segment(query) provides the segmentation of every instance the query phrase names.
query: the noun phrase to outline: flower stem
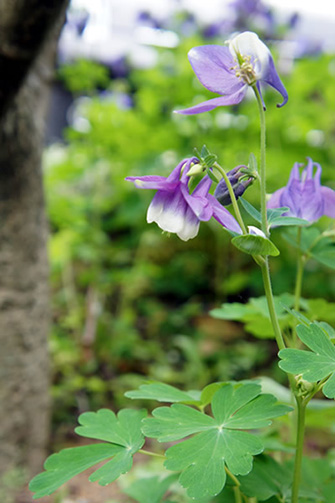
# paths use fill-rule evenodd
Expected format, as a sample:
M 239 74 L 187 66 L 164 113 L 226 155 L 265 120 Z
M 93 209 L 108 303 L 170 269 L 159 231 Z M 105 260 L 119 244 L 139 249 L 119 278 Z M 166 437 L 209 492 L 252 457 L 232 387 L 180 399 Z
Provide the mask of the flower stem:
M 242 230 L 243 234 L 247 234 L 247 231 L 240 212 L 236 198 L 235 194 L 230 181 L 224 169 L 216 162 L 215 161 L 214 166 L 219 172 L 222 176 L 227 186 L 228 190 L 234 210 L 236 218 Z
M 297 407 L 297 433 L 296 448 L 294 470 L 292 490 L 291 503 L 298 503 L 299 499 L 299 490 L 301 475 L 301 471 L 303 452 L 304 439 L 305 429 L 305 414 L 307 402 L 300 397 L 296 397 Z
M 268 257 L 266 257 L 263 264 L 259 266 L 261 267 L 264 288 L 266 297 L 271 321 L 275 336 L 278 347 L 280 350 L 285 348 L 285 345 L 281 330 L 278 319 L 275 309 L 274 301 L 271 284 L 270 274 L 269 270 Z
M 144 450 L 145 449 L 140 449 L 138 452 L 142 454 L 150 456 L 157 457 L 165 459 L 165 456 L 163 455 L 148 451 Z
M 298 226 L 297 241 L 298 249 L 297 268 L 295 288 L 294 299 L 294 309 L 299 312 L 300 306 L 300 302 L 302 287 L 302 283 L 304 270 L 305 258 L 300 249 L 302 228 Z
M 262 230 L 267 237 L 269 235 L 267 218 L 266 197 L 266 131 L 265 114 L 262 101 L 260 94 L 256 85 L 252 86 L 257 100 L 259 110 L 260 122 L 260 177 L 259 175 L 260 182 L 261 204 L 261 208 Z

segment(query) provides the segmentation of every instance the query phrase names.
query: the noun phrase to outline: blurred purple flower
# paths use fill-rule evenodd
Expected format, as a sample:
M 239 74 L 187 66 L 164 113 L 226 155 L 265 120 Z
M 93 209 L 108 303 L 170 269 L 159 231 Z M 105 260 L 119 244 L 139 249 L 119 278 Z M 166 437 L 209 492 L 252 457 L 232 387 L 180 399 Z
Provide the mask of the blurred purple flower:
M 200 221 L 208 221 L 212 216 L 222 225 L 229 230 L 241 234 L 241 228 L 235 219 L 209 192 L 211 184 L 210 178 L 206 175 L 196 187 L 190 195 L 188 186 L 189 178 L 187 175 L 191 165 L 200 163 L 196 156 L 182 160 L 168 177 L 156 176 L 127 177 L 126 180 L 133 182 L 137 188 L 148 189 L 155 189 L 157 191 L 147 211 L 147 223 L 156 222 L 161 229 L 168 232 L 175 233 L 184 241 L 194 238 L 198 233 Z
M 212 110 L 219 106 L 233 105 L 241 102 L 246 94 L 248 87 L 256 85 L 261 94 L 260 82 L 265 82 L 277 90 L 283 96 L 283 103 L 277 106 L 283 106 L 288 100 L 287 92 L 278 75 L 270 52 L 266 45 L 261 41 L 255 33 L 245 32 L 238 35 L 228 42 L 230 46 L 208 45 L 192 48 L 188 55 L 191 65 L 199 80 L 208 90 L 223 95 L 186 109 L 176 111 L 182 114 L 196 114 Z
M 288 207 L 290 210 L 283 215 L 287 216 L 298 217 L 313 222 L 317 220 L 324 215 L 335 219 L 335 191 L 327 187 L 321 186 L 320 179 L 322 170 L 320 164 L 313 162 L 311 158 L 307 158 L 307 166 L 300 174 L 300 169 L 304 164 L 295 163 L 293 168 L 287 185 L 273 193 L 267 205 L 268 208 Z M 315 166 L 316 170 L 313 174 Z

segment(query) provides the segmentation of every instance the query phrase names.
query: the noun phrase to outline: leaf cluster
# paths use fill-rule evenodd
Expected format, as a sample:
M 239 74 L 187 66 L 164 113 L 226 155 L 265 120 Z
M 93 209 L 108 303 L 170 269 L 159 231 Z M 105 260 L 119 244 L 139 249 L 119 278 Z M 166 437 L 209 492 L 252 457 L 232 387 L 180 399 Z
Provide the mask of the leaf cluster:
M 146 417 L 146 412 L 126 409 L 120 411 L 117 416 L 111 411 L 103 409 L 96 413 L 90 412 L 82 414 L 79 419 L 80 426 L 76 428 L 76 434 L 104 442 L 81 447 L 66 449 L 49 457 L 45 464 L 45 471 L 37 476 L 31 481 L 30 488 L 37 498 L 50 494 L 75 475 L 102 461 L 109 460 L 89 476 L 89 481 L 96 481 L 101 485 L 109 484 L 131 468 L 133 455 L 141 449 L 144 443 L 144 437 L 154 438 L 161 442 L 173 442 L 184 439 L 166 450 L 164 466 L 169 470 L 179 472 L 179 481 L 191 498 L 211 498 L 220 493 L 226 484 L 227 473 L 235 476 L 246 475 L 252 470 L 253 456 L 261 453 L 264 449 L 263 443 L 255 433 L 245 430 L 256 430 L 270 425 L 272 419 L 290 412 L 291 407 L 279 404 L 273 395 L 262 394 L 260 385 L 253 382 L 243 382 L 238 384 L 226 383 L 215 383 L 208 386 L 201 392 L 184 392 L 163 383 L 151 383 L 141 386 L 139 390 L 128 392 L 127 396 L 134 399 L 139 398 L 153 399 L 172 403 L 170 407 L 165 406 L 154 409 L 151 417 Z M 153 479 L 150 491 L 163 494 L 166 489 L 166 478 L 162 487 L 161 480 Z M 204 412 L 204 408 L 210 404 L 211 414 Z M 136 490 L 145 492 L 142 486 Z

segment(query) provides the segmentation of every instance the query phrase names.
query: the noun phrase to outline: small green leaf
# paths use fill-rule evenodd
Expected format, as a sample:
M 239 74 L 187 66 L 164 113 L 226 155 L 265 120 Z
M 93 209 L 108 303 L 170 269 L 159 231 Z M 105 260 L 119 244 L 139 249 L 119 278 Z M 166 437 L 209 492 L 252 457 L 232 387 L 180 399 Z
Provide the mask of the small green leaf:
M 231 472 L 236 475 L 249 473 L 252 467 L 252 456 L 260 453 L 263 449 L 262 443 L 258 437 L 240 429 L 252 429 L 264 427 L 271 423 L 270 419 L 287 413 L 291 408 L 277 403 L 273 396 L 261 394 L 261 389 L 258 384 L 249 382 L 235 385 L 228 383 L 224 384 L 214 393 L 211 404 L 212 412 L 214 417 L 204 414 L 186 405 L 175 404 L 170 407 L 159 407 L 153 411 L 153 418 L 148 418 L 143 421 L 143 431 L 146 436 L 156 438 L 160 441 L 171 441 L 178 440 L 190 435 L 196 435 L 166 450 L 166 469 L 182 471 L 179 481 L 187 490 L 189 496 L 193 498 L 202 498 L 214 496 L 222 490 L 226 482 L 225 463 Z
M 318 241 L 316 245 L 312 247 L 311 252 L 312 257 L 319 262 L 324 265 L 333 269 L 335 269 L 335 242 L 331 239 L 326 237 Z
M 286 372 L 294 374 L 301 374 L 305 380 L 312 383 L 317 382 L 329 376 L 330 376 L 322 390 L 325 396 L 329 398 L 335 398 L 335 347 L 323 329 L 315 323 L 311 323 L 309 326 L 303 325 L 299 325 L 296 330 L 298 335 L 301 340 L 311 351 L 287 348 L 280 351 L 279 356 L 282 360 L 279 364 L 280 368 Z
M 158 382 L 154 382 L 146 384 L 140 385 L 139 390 L 134 390 L 126 392 L 125 396 L 132 399 L 146 399 L 155 400 L 160 402 L 179 403 L 183 403 L 200 404 L 201 402 L 195 398 L 195 391 L 190 391 L 186 392 L 167 384 Z
M 109 444 L 94 444 L 92 445 L 65 449 L 48 457 L 44 465 L 45 471 L 34 477 L 30 483 L 29 488 L 32 492 L 35 492 L 34 499 L 40 498 L 51 494 L 66 482 L 78 474 L 100 462 L 119 454 L 125 449 L 120 446 Z
M 262 218 L 261 217 L 261 213 L 252 205 L 248 201 L 241 197 L 240 196 L 239 200 L 242 205 L 242 206 L 247 213 L 255 220 L 259 223 L 261 223 Z
M 218 178 L 217 178 L 211 169 L 207 168 L 206 171 L 206 172 L 209 177 L 214 183 L 218 184 L 219 182 Z
M 107 485 L 131 468 L 133 454 L 139 450 L 145 442 L 141 429 L 141 422 L 147 411 L 128 410 L 126 409 L 119 411 L 117 418 L 111 410 L 103 409 L 96 413 L 90 412 L 82 414 L 79 418 L 80 426 L 76 428 L 76 432 L 81 436 L 104 440 L 110 443 L 102 443 L 62 450 L 58 453 L 51 456 L 45 462 L 45 471 L 37 475 L 30 483 L 30 490 L 36 492 L 35 499 L 52 493 L 68 480 L 90 467 L 109 458 L 113 458 L 97 470 L 90 476 L 89 481 L 98 481 L 100 485 Z
M 254 154 L 252 153 L 250 153 L 249 158 L 248 166 L 251 171 L 257 173 L 258 166 L 257 165 L 257 160 Z
M 269 456 L 261 455 L 255 459 L 252 471 L 247 475 L 239 478 L 241 485 L 241 491 L 247 496 L 257 498 L 257 500 L 262 501 L 266 500 L 275 495 L 281 495 L 290 487 L 292 476 L 292 470 L 281 465 Z
M 201 157 L 204 158 L 208 155 L 210 154 L 210 153 L 206 145 L 203 145 L 201 149 Z
M 117 416 L 111 411 L 107 409 L 102 409 L 97 412 L 87 412 L 80 415 L 78 421 L 82 425 L 75 429 L 75 433 L 82 436 L 106 441 L 126 447 L 132 454 L 141 448 L 144 442 L 143 436 L 141 432 L 141 422 L 147 412 L 143 410 L 124 409 L 119 412 Z
M 243 235 L 237 236 L 232 239 L 232 244 L 241 251 L 251 255 L 274 256 L 278 256 L 280 252 L 274 244 L 268 239 L 258 235 L 253 235 L 249 234 L 247 235 Z
M 300 218 L 295 217 L 283 216 L 273 218 L 270 222 L 269 220 L 269 224 L 271 228 L 275 227 L 286 226 L 303 226 L 310 225 L 310 222 Z
M 122 491 L 139 503 L 161 503 L 161 500 L 165 493 L 169 488 L 178 478 L 178 474 L 174 474 L 169 476 L 162 479 L 158 476 L 149 477 L 145 477 L 137 480 L 128 487 L 127 487 Z

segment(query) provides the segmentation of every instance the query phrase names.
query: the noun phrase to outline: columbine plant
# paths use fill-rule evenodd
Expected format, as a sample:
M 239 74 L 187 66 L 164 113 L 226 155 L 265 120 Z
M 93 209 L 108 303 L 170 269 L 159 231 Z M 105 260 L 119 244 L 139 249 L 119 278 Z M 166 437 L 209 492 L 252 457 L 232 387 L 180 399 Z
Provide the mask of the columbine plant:
M 155 400 L 169 405 L 158 406 L 149 416 L 145 410 L 123 409 L 117 415 L 106 409 L 82 414 L 76 431 L 79 435 L 102 441 L 96 444 L 64 450 L 51 456 L 45 463 L 45 471 L 33 479 L 30 486 L 36 498 L 50 494 L 76 474 L 102 461 L 107 461 L 89 477 L 105 486 L 131 469 L 133 457 L 137 452 L 161 458 L 166 469 L 174 473 L 164 478 L 152 477 L 134 483 L 127 493 L 141 503 L 159 503 L 168 489 L 178 479 L 192 501 L 206 502 L 219 501 L 241 503 L 273 502 L 300 503 L 330 501 L 335 487 L 328 472 L 311 462 L 305 475 L 302 469 L 306 408 L 309 403 L 323 410 L 326 402 L 312 398 L 321 390 L 328 399 L 335 399 L 335 330 L 324 321 L 316 321 L 307 301 L 301 299 L 304 266 L 311 257 L 334 268 L 332 231 L 320 232 L 309 226 L 322 216 L 335 217 L 335 192 L 320 183 L 321 167 L 307 157 L 307 168 L 295 163 L 287 187 L 280 188 L 266 201 L 265 115 L 260 83 L 267 83 L 283 96 L 282 107 L 288 100 L 287 92 L 276 71 L 270 51 L 254 33 L 246 32 L 231 39 L 227 46 L 206 46 L 193 48 L 189 54 L 191 64 L 200 81 L 205 87 L 221 96 L 178 112 L 186 115 L 207 112 L 219 106 L 238 104 L 250 88 L 254 91 L 260 115 L 260 168 L 258 172 L 256 158 L 251 153 L 248 166 L 236 166 L 226 173 L 217 160 L 205 147 L 195 156 L 181 161 L 167 178 L 160 176 L 130 176 L 126 178 L 138 188 L 156 190 L 147 213 L 147 223 L 155 222 L 163 231 L 177 234 L 184 242 L 196 236 L 201 222 L 208 222 L 213 216 L 232 237 L 232 243 L 241 251 L 249 254 L 260 268 L 264 284 L 265 297 L 243 305 L 224 305 L 211 314 L 219 318 L 244 320 L 243 316 L 253 314 L 260 320 L 265 317 L 279 348 L 280 368 L 287 373 L 290 390 L 281 388 L 281 403 L 271 394 L 263 392 L 262 381 L 222 382 L 209 384 L 201 391 L 182 391 L 163 383 L 149 383 L 125 394 L 128 398 Z M 293 227 L 293 232 L 286 232 L 286 238 L 297 250 L 297 275 L 294 295 L 278 299 L 273 297 L 268 257 L 279 255 L 279 250 L 270 239 L 271 229 Z M 289 420 L 294 423 L 294 446 L 285 446 L 283 439 L 272 442 L 263 431 L 275 419 L 286 415 L 295 409 Z M 260 184 L 260 212 L 242 197 L 253 182 Z M 254 226 L 245 226 L 239 206 L 256 221 Z M 168 445 L 165 450 L 150 441 L 151 451 L 143 448 L 146 437 Z M 299 311 L 303 302 L 304 314 Z M 225 206 L 232 207 L 232 214 Z

